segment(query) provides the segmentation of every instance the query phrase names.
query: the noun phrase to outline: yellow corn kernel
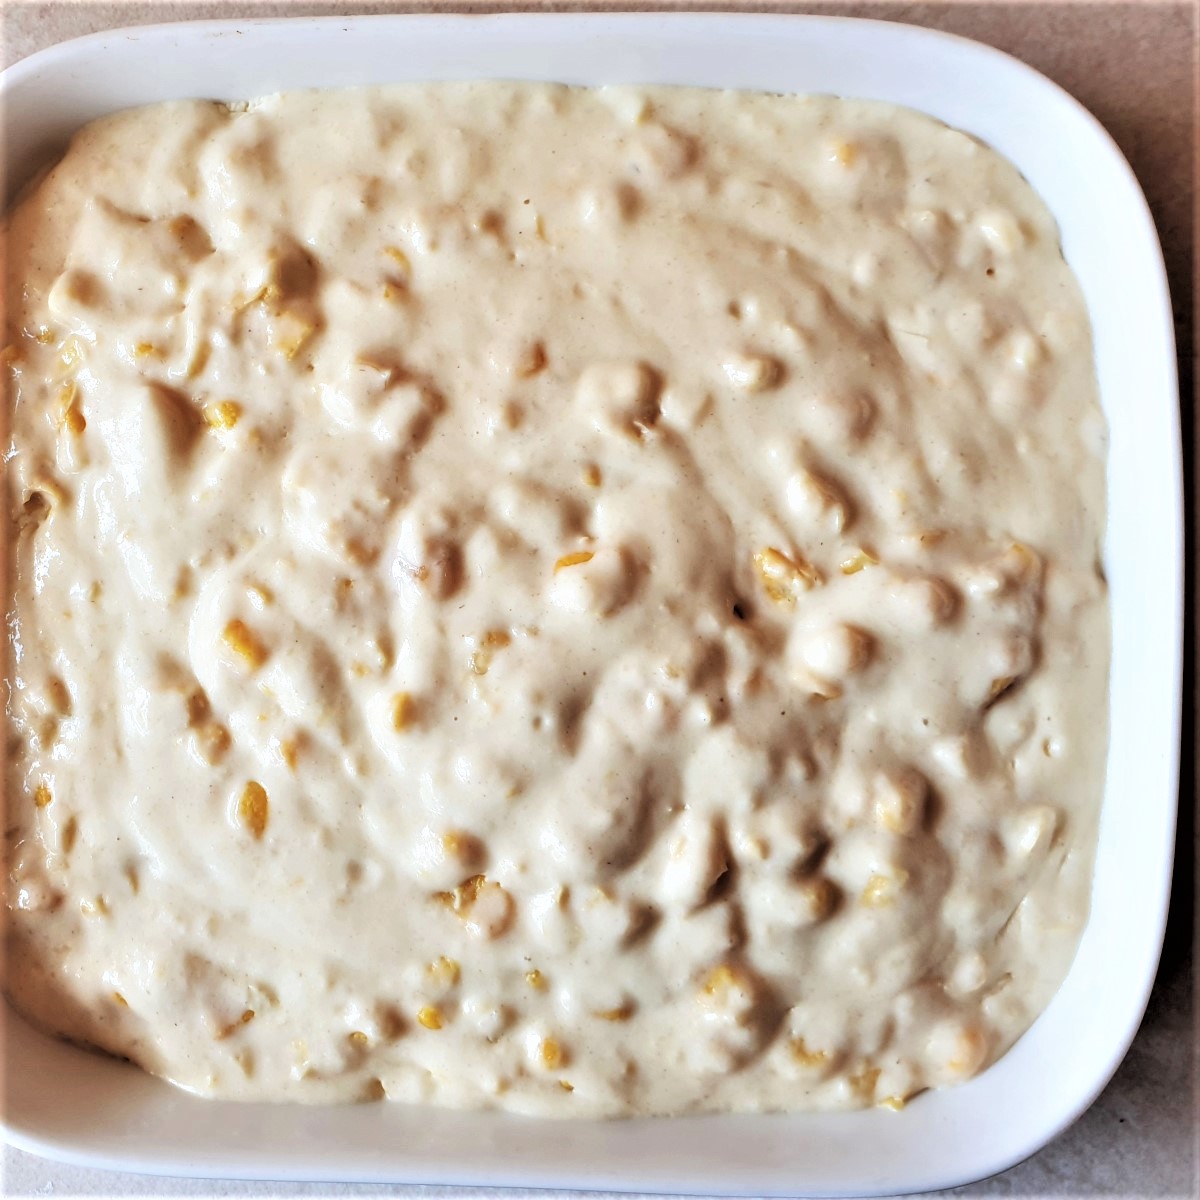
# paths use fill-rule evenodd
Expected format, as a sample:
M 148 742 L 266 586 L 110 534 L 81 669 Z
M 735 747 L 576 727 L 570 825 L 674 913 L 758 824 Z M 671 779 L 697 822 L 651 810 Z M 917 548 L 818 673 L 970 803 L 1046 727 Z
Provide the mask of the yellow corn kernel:
M 61 839 L 61 843 L 63 851 L 68 854 L 74 849 L 78 835 L 78 822 L 76 816 L 71 816 L 65 824 L 63 828 Z
M 993 680 L 989 689 L 988 703 L 992 703 L 999 699 L 1016 681 L 1016 676 L 1002 676 Z
M 861 903 L 869 907 L 883 907 L 894 903 L 896 892 L 903 889 L 908 879 L 908 872 L 901 869 L 892 876 L 873 874 L 865 886 L 860 899 Z
M 411 263 L 409 258 L 405 252 L 400 248 L 394 245 L 384 246 L 384 254 L 399 266 L 406 278 L 411 274 Z
M 110 909 L 105 897 L 101 895 L 92 900 L 82 900 L 80 903 L 80 910 L 82 914 L 89 917 L 109 915 Z
M 566 1080 L 560 1079 L 558 1082 L 561 1089 L 569 1093 L 574 1091 L 573 1085 Z
M 599 487 L 602 482 L 602 473 L 599 467 L 594 464 L 590 464 L 584 468 L 583 476 L 583 480 L 586 485 L 590 487 Z
M 904 1109 L 906 1105 L 906 1099 L 902 1097 L 891 1095 L 884 1098 L 878 1102 L 878 1106 L 887 1108 L 893 1111 L 900 1111 Z
M 393 727 L 396 732 L 403 732 L 411 727 L 415 719 L 415 703 L 411 693 L 402 690 L 394 696 L 392 702 L 392 719 Z
M 348 1041 L 356 1048 L 365 1048 L 369 1043 L 369 1039 L 366 1033 L 359 1031 L 352 1031 L 348 1036 Z
M 83 349 L 77 337 L 71 336 L 65 340 L 60 348 L 58 358 L 60 367 L 63 372 L 70 371 L 79 365 L 83 359 Z M 38 341 L 42 340 L 40 335 Z
M 495 650 L 506 647 L 511 644 L 511 635 L 501 629 L 485 633 L 480 648 L 471 655 L 469 662 L 471 671 L 477 675 L 485 675 L 489 669 Z
M 587 551 L 578 551 L 564 555 L 557 560 L 554 565 L 554 572 L 556 573 L 563 569 L 589 562 L 594 556 L 593 552 Z
M 525 980 L 528 985 L 535 990 L 540 991 L 545 991 L 548 985 L 543 973 L 536 969 L 532 969 L 525 974 Z
M 41 344 L 50 344 L 54 339 L 53 331 L 48 327 L 43 325 L 35 332 L 34 336 L 35 340 Z
M 875 1089 L 881 1070 L 864 1065 L 860 1071 L 849 1077 L 849 1082 L 852 1088 L 864 1098 L 868 1099 L 873 1098 Z
M 269 656 L 269 652 L 261 641 L 241 619 L 233 619 L 227 625 L 223 633 L 223 639 L 227 646 L 245 662 L 252 670 L 256 670 L 264 664 Z
M 824 1051 L 813 1051 L 808 1048 L 803 1037 L 795 1037 L 789 1043 L 789 1050 L 793 1059 L 801 1065 L 807 1067 L 818 1067 L 828 1061 L 828 1054 Z
M 595 1011 L 592 1015 L 596 1018 L 615 1023 L 621 1023 L 630 1020 L 634 1012 L 634 1004 L 629 1001 L 625 1001 L 617 1007 L 611 1009 Z
M 240 314 L 252 306 L 256 304 L 272 298 L 273 290 L 267 285 L 263 285 L 248 297 L 236 297 L 233 302 L 232 309 L 235 314 Z
M 285 356 L 290 362 L 305 345 L 316 331 L 316 325 L 290 313 L 283 313 L 280 318 L 282 323 L 286 317 L 286 327 L 279 329 L 274 342 L 274 348 Z
M 721 964 L 710 972 L 703 985 L 703 990 L 706 995 L 715 997 L 720 995 L 737 985 L 737 977 L 733 969 L 727 964 Z
M 112 991 L 111 996 L 112 1000 L 120 1007 L 128 1008 L 128 1003 L 125 997 L 118 991 Z
M 67 412 L 65 416 L 65 425 L 69 432 L 77 436 L 83 433 L 86 428 L 86 419 L 80 410 L 75 407 L 71 407 Z
M 299 750 L 299 740 L 294 738 L 285 740 L 280 743 L 280 754 L 284 762 L 290 769 L 294 771 L 296 766 Z
M 556 1039 L 549 1037 L 542 1041 L 540 1051 L 541 1060 L 545 1067 L 552 1070 L 562 1065 L 564 1061 L 563 1051 Z
M 256 839 L 262 839 L 267 826 L 269 813 L 269 802 L 266 790 L 258 782 L 250 781 L 246 785 L 239 800 L 238 809 L 238 818 Z
M 455 960 L 443 956 L 428 965 L 427 972 L 435 981 L 451 986 L 457 985 L 461 978 L 461 968 L 459 963 Z
M 161 350 L 153 344 L 148 342 L 138 342 L 134 348 L 134 353 L 135 357 L 140 358 L 154 357 L 161 358 L 162 354 Z
M 948 1069 L 958 1075 L 969 1076 L 975 1074 L 982 1065 L 987 1053 L 987 1040 L 979 1028 L 969 1027 L 960 1031 L 956 1039 L 954 1053 L 947 1063 Z
M 271 589 L 263 584 L 255 581 L 248 584 L 246 590 L 249 597 L 258 607 L 264 608 L 275 603 L 275 596 Z
M 468 913 L 486 880 L 485 875 L 476 875 L 469 878 L 459 885 L 451 892 L 441 892 L 435 894 L 435 898 L 453 908 L 455 912 L 462 916 Z
M 236 426 L 242 414 L 242 408 L 238 403 L 232 400 L 227 400 L 207 406 L 202 410 L 205 421 L 210 428 L 221 430 L 229 430 Z
M 221 1028 L 216 1035 L 215 1040 L 226 1040 L 239 1030 L 243 1026 L 253 1020 L 256 1014 L 252 1009 L 246 1009 L 237 1020 Z
M 766 548 L 754 555 L 754 563 L 765 591 L 772 601 L 783 604 L 793 604 L 800 593 L 809 590 L 821 582 L 820 574 L 814 567 L 801 557 L 792 558 L 773 548 Z
M 209 765 L 214 765 L 222 759 L 229 749 L 232 739 L 227 729 L 217 722 L 208 722 L 197 728 L 195 736 L 198 750 Z
M 34 793 L 34 801 L 37 808 L 46 808 L 52 803 L 54 798 L 50 787 L 45 783 L 41 783 L 37 787 Z
M 841 572 L 845 575 L 853 575 L 871 565 L 878 565 L 879 560 L 870 550 L 860 549 L 856 554 L 842 561 L 840 565 Z
M 435 1031 L 442 1029 L 444 1024 L 443 1014 L 436 1006 L 423 1006 L 417 1014 L 417 1021 L 424 1028 Z
M 69 380 L 60 387 L 57 397 L 57 401 L 60 423 L 69 426 L 71 414 L 77 401 L 78 392 L 77 385 L 73 380 Z
M 211 346 L 206 342 L 201 342 L 196 348 L 186 371 L 186 376 L 189 380 L 198 377 L 208 362 L 211 352 Z
M 838 139 L 831 148 L 830 155 L 831 161 L 835 161 L 843 167 L 851 167 L 858 157 L 858 149 L 855 144 L 844 139 Z

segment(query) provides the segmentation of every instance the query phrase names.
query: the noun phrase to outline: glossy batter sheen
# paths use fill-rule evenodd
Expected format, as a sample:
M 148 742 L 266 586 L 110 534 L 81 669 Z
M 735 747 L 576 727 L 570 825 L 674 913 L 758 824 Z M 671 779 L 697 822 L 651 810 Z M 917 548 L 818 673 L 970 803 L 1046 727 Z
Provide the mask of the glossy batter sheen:
M 1106 745 L 1108 606 L 1098 562 L 1104 515 L 1104 443 L 1085 310 L 1046 209 L 1011 166 L 972 138 L 885 104 L 679 90 L 615 91 L 481 84 L 283 95 L 235 111 L 211 102 L 152 106 L 91 125 L 11 217 L 7 367 L 11 388 L 7 880 L 10 997 L 38 1022 L 208 1095 L 314 1101 L 377 1098 L 573 1115 L 898 1106 L 921 1089 L 965 1080 L 1006 1051 L 1059 986 L 1084 924 Z

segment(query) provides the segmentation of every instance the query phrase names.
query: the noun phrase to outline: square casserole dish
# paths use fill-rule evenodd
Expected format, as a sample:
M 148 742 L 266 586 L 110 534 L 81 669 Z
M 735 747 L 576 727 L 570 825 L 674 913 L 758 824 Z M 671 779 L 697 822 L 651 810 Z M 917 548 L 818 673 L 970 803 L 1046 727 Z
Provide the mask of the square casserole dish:
M 335 1107 L 236 1104 L 195 1098 L 130 1066 L 47 1039 L 2 1005 L 5 1137 L 20 1149 L 80 1165 L 189 1176 L 562 1187 L 737 1195 L 866 1195 L 950 1187 L 1003 1170 L 1039 1149 L 1084 1111 L 1117 1068 L 1140 1022 L 1159 959 L 1170 883 L 1177 789 L 1182 621 L 1180 440 L 1171 313 L 1158 240 L 1138 183 L 1107 133 L 1080 105 L 1034 70 L 981 44 L 898 24 L 831 18 L 715 14 L 400 16 L 204 22 L 121 30 L 61 44 L 19 63 L 0 76 L 6 196 L 57 155 L 82 123 L 125 107 L 184 97 L 243 99 L 282 90 L 438 79 L 509 78 L 585 84 L 652 83 L 831 94 L 884 100 L 922 110 L 987 142 L 1014 162 L 1050 206 L 1093 322 L 1101 399 L 1111 432 L 1105 561 L 1112 603 L 1111 736 L 1090 919 L 1069 975 L 1046 1011 L 1002 1061 L 962 1087 L 927 1093 L 904 1111 L 556 1122 L 494 1113 L 455 1113 L 390 1104 Z

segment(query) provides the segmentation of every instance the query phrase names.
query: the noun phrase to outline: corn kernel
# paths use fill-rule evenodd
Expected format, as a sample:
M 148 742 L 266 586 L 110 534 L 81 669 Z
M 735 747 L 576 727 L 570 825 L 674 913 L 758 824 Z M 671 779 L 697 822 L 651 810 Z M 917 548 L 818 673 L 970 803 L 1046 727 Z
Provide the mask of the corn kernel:
M 594 464 L 590 464 L 583 470 L 583 480 L 586 485 L 590 487 L 599 487 L 602 482 L 602 474 L 600 468 Z
M 891 1095 L 884 1098 L 878 1102 L 878 1106 L 887 1108 L 893 1111 L 900 1111 L 904 1109 L 906 1105 L 906 1099 L 902 1097 Z
M 257 303 L 273 298 L 273 289 L 267 285 L 263 285 L 256 291 L 247 297 L 235 297 L 232 307 L 235 314 L 239 314 Z
M 529 970 L 525 975 L 526 983 L 535 990 L 540 991 L 546 990 L 547 986 L 547 982 L 543 974 L 537 969 Z
M 840 565 L 841 572 L 845 575 L 852 575 L 858 573 L 866 567 L 872 565 L 878 565 L 879 560 L 871 551 L 861 548 L 856 554 L 842 561 Z
M 394 695 L 392 702 L 392 719 L 393 727 L 396 732 L 403 732 L 411 727 L 415 718 L 415 703 L 411 694 L 405 690 Z
M 456 913 L 463 915 L 469 911 L 486 879 L 485 875 L 476 875 L 469 878 L 455 888 L 453 892 L 440 892 L 435 894 L 435 898 L 452 908 Z
M 198 751 L 209 765 L 213 765 L 220 761 L 230 748 L 232 740 L 228 730 L 217 722 L 207 722 L 197 728 L 195 736 Z
M 45 783 L 41 783 L 37 787 L 34 794 L 34 801 L 37 808 L 47 808 L 54 800 L 53 794 L 49 786 Z
M 136 358 L 161 357 L 162 352 L 154 344 L 147 342 L 138 342 L 134 348 L 134 354 Z
M 844 139 L 839 139 L 832 144 L 829 157 L 831 161 L 835 161 L 840 165 L 847 168 L 853 165 L 858 156 L 858 149 L 855 144 Z
M 74 849 L 78 835 L 78 822 L 76 816 L 71 816 L 65 824 L 62 832 L 61 841 L 63 852 L 69 854 Z
M 573 1085 L 566 1080 L 560 1079 L 558 1082 L 561 1089 L 569 1093 L 574 1091 Z
M 773 548 L 767 548 L 754 555 L 754 563 L 765 591 L 772 601 L 783 604 L 792 604 L 801 592 L 810 590 L 821 581 L 820 572 L 800 556 L 792 558 Z
M 494 630 L 485 634 L 482 640 L 480 648 L 470 656 L 469 663 L 471 671 L 477 675 L 486 675 L 490 666 L 495 650 L 506 647 L 511 644 L 511 636 L 504 630 Z
M 628 1000 L 616 1007 L 611 1009 L 595 1011 L 592 1015 L 599 1019 L 615 1023 L 622 1023 L 630 1020 L 634 1012 L 634 1005 Z
M 564 1055 L 561 1047 L 556 1039 L 548 1037 L 541 1042 L 540 1055 L 542 1063 L 549 1069 L 556 1069 L 564 1063 Z
M 202 342 L 196 348 L 186 371 L 186 376 L 189 380 L 198 377 L 208 362 L 211 352 L 211 346 L 206 342 Z
M 244 660 L 251 670 L 256 670 L 264 664 L 269 656 L 269 652 L 259 638 L 239 619 L 233 619 L 227 625 L 223 633 L 223 640 L 232 651 Z
M 444 1019 L 440 1010 L 434 1006 L 424 1006 L 417 1014 L 417 1021 L 423 1027 L 429 1030 L 436 1031 L 442 1029 L 444 1024 Z
M 559 558 L 554 565 L 554 572 L 556 573 L 563 569 L 589 562 L 594 556 L 593 552 L 585 551 L 579 551 L 570 553 Z
M 411 263 L 406 253 L 400 248 L 394 245 L 384 246 L 384 254 L 397 264 L 404 273 L 406 279 L 411 273 Z
M 118 991 L 113 991 L 111 995 L 112 1000 L 120 1007 L 128 1008 L 128 1003 L 125 997 Z
M 50 344 L 54 339 L 54 334 L 48 327 L 43 325 L 34 334 L 35 340 L 42 344 Z
M 348 1041 L 356 1048 L 364 1048 L 368 1045 L 369 1041 L 367 1034 L 361 1031 L 353 1031 L 348 1036 Z
M 880 1068 L 871 1068 L 864 1065 L 860 1071 L 849 1077 L 850 1086 L 863 1097 L 868 1099 L 873 1098 L 876 1085 L 881 1073 Z
M 256 1014 L 252 1009 L 246 1009 L 237 1020 L 221 1028 L 216 1035 L 216 1040 L 226 1040 L 239 1030 L 243 1026 L 253 1020 Z
M 900 869 L 891 877 L 877 873 L 872 875 L 865 886 L 860 899 L 861 903 L 868 907 L 884 907 L 894 903 L 896 892 L 904 887 L 908 879 L 908 872 Z
M 239 800 L 238 815 L 240 820 L 256 839 L 262 839 L 267 826 L 269 813 L 269 802 L 266 790 L 257 782 L 251 781 L 246 784 Z
M 101 895 L 92 900 L 82 900 L 80 903 L 80 910 L 84 915 L 89 917 L 109 915 L 110 909 L 105 897 Z
M 226 400 L 218 403 L 206 406 L 203 411 L 205 421 L 211 429 L 228 430 L 236 426 L 242 414 L 242 408 L 238 403 L 232 400 Z
M 66 339 L 60 348 L 58 357 L 60 367 L 63 372 L 69 371 L 80 365 L 83 359 L 83 350 L 78 338 L 73 336 Z
M 737 984 L 737 977 L 731 967 L 726 964 L 721 964 L 710 972 L 703 985 L 703 990 L 706 995 L 715 997 L 722 994 Z
M 808 1048 L 803 1037 L 795 1037 L 789 1043 L 789 1048 L 791 1055 L 796 1062 L 805 1067 L 817 1067 L 827 1062 L 828 1054 L 824 1051 L 813 1051 Z
M 248 584 L 246 590 L 248 596 L 259 610 L 275 603 L 275 596 L 271 589 L 264 584 L 255 581 Z
M 316 325 L 292 314 L 286 312 L 280 315 L 281 328 L 277 330 L 274 340 L 274 348 L 289 360 L 294 359 L 316 331 Z
M 428 965 L 427 972 L 433 979 L 449 986 L 456 986 L 461 980 L 461 968 L 459 963 L 455 960 L 443 956 Z

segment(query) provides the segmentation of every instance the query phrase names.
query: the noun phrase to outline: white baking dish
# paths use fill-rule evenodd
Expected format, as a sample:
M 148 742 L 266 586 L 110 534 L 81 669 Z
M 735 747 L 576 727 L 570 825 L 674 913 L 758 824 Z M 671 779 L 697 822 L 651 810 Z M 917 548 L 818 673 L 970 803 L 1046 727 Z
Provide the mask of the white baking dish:
M 1140 189 L 1110 138 L 1078 104 L 1030 68 L 981 45 L 896 24 L 804 17 L 639 14 L 394 17 L 197 23 L 124 30 L 69 42 L 15 65 L 0 80 L 7 138 L 6 187 L 15 188 L 84 121 L 123 107 L 177 97 L 243 98 L 279 90 L 421 79 L 507 77 L 584 83 L 651 82 L 842 94 L 883 99 L 919 108 L 979 136 L 1015 162 L 1047 201 L 1060 223 L 1065 251 L 1083 287 L 1094 328 L 1102 399 L 1111 426 L 1110 519 L 1105 550 L 1113 617 L 1111 744 L 1090 924 L 1068 978 L 1046 1012 L 1006 1058 L 967 1086 L 925 1095 L 903 1112 L 560 1123 L 492 1114 L 458 1114 L 385 1105 L 333 1108 L 234 1105 L 195 1099 L 132 1068 L 49 1040 L 6 1013 L 4 1121 L 8 1140 L 22 1149 L 81 1164 L 185 1175 L 574 1187 L 738 1194 L 864 1194 L 947 1187 L 1000 1171 L 1041 1147 L 1081 1113 L 1113 1074 L 1139 1024 L 1159 957 L 1169 886 L 1175 815 L 1180 702 L 1182 533 L 1179 435 L 1171 317 L 1159 246 Z

